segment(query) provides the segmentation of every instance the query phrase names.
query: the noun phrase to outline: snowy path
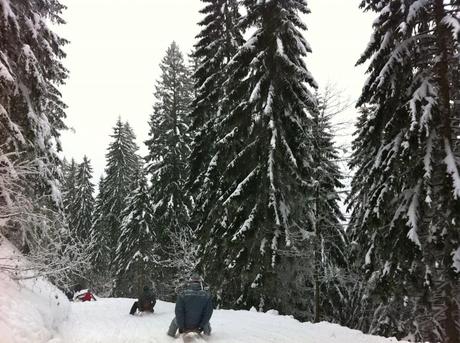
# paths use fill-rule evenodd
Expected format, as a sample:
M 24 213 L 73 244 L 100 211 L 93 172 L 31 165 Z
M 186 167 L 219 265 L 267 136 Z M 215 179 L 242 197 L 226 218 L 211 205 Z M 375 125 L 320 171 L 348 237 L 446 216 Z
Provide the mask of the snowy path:
M 159 301 L 156 306 L 154 314 L 148 314 L 141 316 L 130 316 L 128 313 L 133 301 L 129 299 L 101 299 L 97 302 L 85 303 L 74 303 L 68 320 L 64 322 L 60 329 L 60 335 L 54 342 L 78 343 L 159 343 L 182 342 L 166 335 L 166 331 L 173 316 L 174 305 Z M 265 313 L 242 311 L 220 310 L 215 311 L 211 322 L 213 330 L 212 337 L 206 338 L 206 342 L 221 343 L 347 343 L 386 343 L 395 342 L 397 340 L 365 335 L 360 332 L 335 325 L 327 323 L 312 324 L 308 323 L 301 323 L 289 317 Z

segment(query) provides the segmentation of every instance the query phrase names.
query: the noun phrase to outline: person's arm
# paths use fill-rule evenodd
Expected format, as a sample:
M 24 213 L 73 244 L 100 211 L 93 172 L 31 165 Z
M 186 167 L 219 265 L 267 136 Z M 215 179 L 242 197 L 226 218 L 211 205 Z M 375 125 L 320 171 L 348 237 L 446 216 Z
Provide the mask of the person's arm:
M 185 327 L 185 309 L 184 302 L 182 296 L 179 296 L 176 302 L 175 308 L 175 312 L 176 320 L 179 330 L 182 331 Z
M 213 312 L 213 308 L 212 297 L 210 296 L 207 301 L 207 303 L 203 310 L 202 318 L 200 324 L 200 328 L 203 328 L 210 320 Z

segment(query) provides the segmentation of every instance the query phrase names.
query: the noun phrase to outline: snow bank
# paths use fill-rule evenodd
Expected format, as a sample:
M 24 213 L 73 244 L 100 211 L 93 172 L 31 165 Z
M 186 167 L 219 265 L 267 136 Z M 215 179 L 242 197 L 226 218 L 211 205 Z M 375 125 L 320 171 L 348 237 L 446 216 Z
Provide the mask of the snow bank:
M 10 274 L 5 270 L 19 266 L 27 266 L 27 261 L 7 240 L 0 236 L 0 343 L 45 343 L 52 342 L 60 325 L 68 316 L 70 305 L 64 294 L 43 278 L 34 278 L 19 280 L 15 280 L 16 274 Z M 21 276 L 28 276 L 24 272 Z
M 130 316 L 129 311 L 134 299 L 101 298 L 96 301 L 71 304 L 72 310 L 68 320 L 61 326 L 59 343 L 167 343 L 180 342 L 182 341 L 165 335 L 171 320 L 174 316 L 174 304 L 158 301 L 155 307 L 155 313 L 138 316 Z M 359 331 L 324 322 L 316 324 L 308 323 L 301 323 L 291 317 L 278 315 L 277 311 L 273 310 L 263 313 L 251 311 L 215 310 L 211 322 L 213 331 L 211 337 L 201 341 L 216 343 L 266 343 L 270 342 L 283 343 L 385 343 L 398 342 L 393 338 L 388 338 L 366 335 Z

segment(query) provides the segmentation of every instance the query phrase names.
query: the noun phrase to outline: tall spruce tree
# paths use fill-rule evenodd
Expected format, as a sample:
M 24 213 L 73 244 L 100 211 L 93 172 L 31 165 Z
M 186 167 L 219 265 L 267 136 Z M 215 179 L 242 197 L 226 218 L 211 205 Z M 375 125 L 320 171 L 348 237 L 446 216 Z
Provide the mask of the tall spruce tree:
M 107 163 L 104 179 L 100 185 L 100 191 L 96 202 L 95 215 L 93 226 L 91 230 L 91 235 L 95 240 L 95 249 L 93 252 L 93 262 L 95 270 L 108 270 L 112 273 L 113 262 L 117 245 L 121 232 L 122 213 L 125 207 L 128 198 L 135 186 L 135 177 L 139 172 L 139 157 L 136 153 L 138 148 L 134 140 L 135 137 L 128 123 L 123 123 L 118 119 L 111 136 L 113 140 L 110 144 L 106 155 Z M 110 284 L 105 286 L 112 287 Z
M 56 220 L 52 212 L 61 206 L 60 187 L 60 163 L 57 153 L 61 148 L 59 141 L 60 131 L 64 129 L 65 106 L 57 87 L 63 83 L 67 76 L 67 71 L 60 61 L 65 55 L 62 49 L 67 42 L 50 29 L 50 23 L 62 24 L 61 13 L 64 7 L 58 0 L 45 0 L 40 2 L 3 0 L 0 4 L 0 90 L 0 179 L 0 217 L 6 221 L 0 232 L 25 251 L 32 249 L 35 242 L 27 241 L 33 236 L 45 237 L 51 222 Z M 46 224 L 42 222 L 39 226 L 36 216 L 49 219 Z M 17 213 L 21 213 L 22 218 L 18 218 Z
M 218 116 L 215 126 L 217 136 L 214 155 L 203 169 L 205 173 L 200 190 L 204 200 L 199 209 L 203 215 L 198 231 L 200 246 L 200 266 L 207 281 L 216 292 L 222 306 L 246 308 L 254 306 L 260 309 L 276 308 L 285 313 L 291 313 L 300 316 L 307 309 L 305 285 L 307 281 L 305 250 L 307 246 L 304 241 L 308 235 L 307 231 L 312 229 L 308 221 L 308 206 L 305 197 L 312 184 L 308 171 L 312 160 L 310 123 L 312 114 L 317 110 L 316 100 L 308 88 L 316 85 L 303 60 L 310 49 L 301 32 L 305 26 L 297 13 L 309 13 L 305 0 L 288 0 L 258 1 L 246 0 L 247 14 L 242 20 L 243 28 L 255 27 L 255 32 L 230 61 L 228 68 L 229 77 L 224 84 L 228 94 L 223 105 L 225 112 Z
M 70 282 L 67 286 L 77 283 L 79 284 L 84 283 L 86 279 L 90 278 L 90 268 L 89 263 L 93 241 L 90 234 L 93 220 L 94 204 L 94 186 L 91 182 L 92 172 L 89 159 L 85 156 L 81 164 L 77 164 L 73 158 L 69 164 L 65 159 L 63 165 L 64 176 L 62 189 L 65 220 L 65 226 L 70 237 L 66 241 L 65 247 L 63 249 L 68 247 L 72 243 L 77 245 L 80 254 L 84 255 L 85 263 L 76 270 L 70 276 Z
M 94 207 L 94 186 L 91 181 L 92 177 L 92 168 L 89 160 L 85 155 L 82 162 L 78 167 L 78 172 L 76 178 L 76 191 L 75 198 L 71 207 L 72 215 L 74 219 L 71 225 L 71 229 L 81 241 L 90 243 L 91 238 L 90 234 L 93 221 Z
M 69 163 L 64 160 L 63 167 L 63 175 L 62 192 L 64 211 L 66 218 L 67 222 L 74 221 L 69 217 L 72 215 L 71 208 L 73 203 L 76 196 L 76 184 L 77 180 L 78 166 L 73 157 Z
M 356 169 L 350 200 L 353 211 L 351 227 L 354 239 L 358 243 L 368 276 L 375 285 L 375 302 L 387 308 L 386 317 L 376 329 L 378 333 L 403 335 L 410 331 L 420 340 L 427 341 L 459 342 L 460 298 L 459 268 L 454 261 L 460 250 L 460 194 L 459 157 L 454 148 L 458 139 L 452 124 L 458 120 L 453 109 L 454 100 L 459 96 L 455 85 L 458 79 L 459 27 L 460 2 L 456 1 L 430 0 L 393 1 L 363 0 L 360 5 L 364 9 L 378 12 L 372 39 L 358 63 L 369 61 L 369 76 L 357 106 L 366 106 L 359 123 L 351 166 Z
M 189 130 L 190 126 L 190 120 L 189 116 L 192 93 L 191 77 L 189 70 L 184 63 L 182 55 L 177 45 L 174 41 L 167 50 L 160 66 L 162 71 L 161 77 L 156 86 L 155 96 L 156 100 L 150 120 L 150 127 L 149 138 L 146 142 L 149 152 L 146 158 L 147 166 L 147 171 L 151 178 L 151 185 L 150 193 L 153 203 L 155 222 L 155 231 L 162 248 L 159 253 L 163 261 L 167 261 L 172 258 L 171 253 L 176 250 L 177 236 L 189 229 L 188 224 L 192 207 L 192 199 L 186 194 L 185 187 L 189 172 L 187 158 L 190 153 L 190 146 L 192 138 Z M 163 298 L 170 299 L 174 297 L 174 288 L 182 271 L 177 270 L 171 267 L 157 268 L 157 278 L 158 290 Z
M 337 315 L 341 310 L 341 294 L 338 294 L 337 286 L 340 282 L 339 278 L 344 274 L 347 263 L 347 239 L 342 226 L 344 219 L 340 209 L 340 198 L 338 190 L 344 187 L 341 181 L 342 177 L 338 163 L 339 155 L 334 143 L 331 121 L 334 115 L 336 96 L 327 86 L 318 96 L 318 110 L 312 113 L 311 127 L 312 147 L 311 176 L 313 180 L 312 193 L 306 198 L 312 209 L 310 219 L 315 234 L 313 239 L 314 259 L 313 286 L 314 290 L 314 321 L 318 322 L 322 320 L 337 321 L 341 317 Z
M 224 89 L 223 84 L 227 77 L 227 65 L 238 49 L 243 43 L 243 38 L 238 24 L 240 17 L 237 0 L 203 0 L 205 6 L 200 12 L 206 17 L 198 24 L 204 27 L 197 37 L 198 41 L 195 47 L 194 58 L 197 65 L 194 75 L 194 87 L 195 91 L 191 114 L 192 120 L 192 130 L 196 133 L 193 144 L 193 148 L 190 160 L 191 166 L 190 183 L 194 185 L 193 189 L 197 189 L 202 181 L 199 177 L 204 174 L 202 168 L 206 166 L 212 156 L 216 135 L 214 127 L 214 122 L 221 108 L 224 95 Z
M 92 269 L 89 274 L 90 280 L 92 280 L 92 287 L 101 294 L 105 293 L 108 295 L 111 290 L 111 275 L 110 271 L 107 267 L 109 263 L 108 258 L 111 252 L 110 237 L 105 229 L 108 225 L 100 215 L 102 213 L 103 203 L 104 176 L 101 176 L 98 185 L 98 193 L 95 200 L 93 219 L 93 223 L 90 232 L 92 243 L 90 251 L 91 251 L 91 261 Z M 95 224 L 97 219 L 97 226 Z
M 116 295 L 136 297 L 142 290 L 145 285 L 152 285 L 154 272 L 158 259 L 156 255 L 157 248 L 156 235 L 154 231 L 154 223 L 153 210 L 148 192 L 148 187 L 146 177 L 141 173 L 137 178 L 136 183 L 136 187 L 125 208 L 122 215 L 123 219 L 122 224 L 121 233 L 115 255 L 115 269 L 116 285 Z

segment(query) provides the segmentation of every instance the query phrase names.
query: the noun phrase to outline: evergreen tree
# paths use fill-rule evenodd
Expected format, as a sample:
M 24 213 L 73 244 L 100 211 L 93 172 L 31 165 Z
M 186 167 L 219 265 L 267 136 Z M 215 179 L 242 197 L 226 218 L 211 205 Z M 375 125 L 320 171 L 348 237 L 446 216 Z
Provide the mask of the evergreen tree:
M 68 222 L 73 220 L 70 218 L 71 214 L 71 207 L 74 200 L 76 196 L 76 189 L 78 166 L 74 159 L 72 158 L 70 164 L 64 161 L 63 168 L 63 182 L 62 191 L 64 211 Z
M 148 188 L 146 179 L 144 175 L 140 175 L 137 179 L 137 187 L 130 198 L 126 207 L 122 214 L 123 220 L 121 228 L 121 233 L 116 251 L 115 258 L 116 291 L 117 295 L 135 297 L 142 291 L 144 285 L 148 285 L 153 283 L 154 268 L 158 259 L 156 255 L 157 248 L 156 235 L 154 231 L 154 222 L 153 211 L 148 193 Z
M 100 186 L 100 191 L 96 203 L 95 216 L 93 226 L 91 230 L 91 236 L 95 241 L 95 249 L 93 252 L 93 267 L 97 270 L 108 270 L 112 272 L 112 263 L 115 256 L 115 252 L 121 231 L 122 213 L 124 209 L 128 198 L 135 186 L 135 177 L 139 172 L 139 158 L 136 152 L 138 148 L 134 141 L 135 137 L 130 127 L 127 123 L 122 123 L 120 118 L 114 127 L 112 137 L 113 141 L 110 143 L 106 157 L 107 161 L 107 165 L 105 171 L 105 176 Z
M 110 270 L 106 267 L 110 264 L 108 259 L 111 253 L 111 244 L 108 233 L 105 229 L 107 227 L 107 223 L 101 215 L 103 207 L 103 201 L 104 177 L 101 175 L 98 185 L 98 193 L 96 197 L 93 216 L 93 224 L 90 231 L 90 236 L 92 241 L 91 250 L 91 261 L 92 269 L 89 274 L 89 279 L 92 280 L 93 288 L 101 294 L 107 293 L 107 296 L 111 289 L 111 275 Z
M 125 121 L 123 129 L 126 135 L 126 141 L 128 146 L 131 151 L 137 151 L 138 147 L 135 142 L 136 140 L 136 136 L 133 130 L 127 121 L 126 123 Z M 134 163 L 133 166 L 137 164 L 137 167 L 133 167 L 134 172 L 136 173 L 132 176 L 134 177 L 135 176 L 133 183 L 134 186 L 136 183 L 137 177 L 141 174 L 139 174 L 144 167 L 144 160 L 136 153 L 134 157 L 130 156 L 129 159 L 129 164 Z
M 76 180 L 76 193 L 72 208 L 72 216 L 74 219 L 71 224 L 71 229 L 81 241 L 86 242 L 89 244 L 91 239 L 90 233 L 92 225 L 94 206 L 94 186 L 91 181 L 92 177 L 92 168 L 89 159 L 84 155 L 82 163 L 78 167 L 78 172 Z
M 194 75 L 194 87 L 195 91 L 191 115 L 193 121 L 192 130 L 196 133 L 191 156 L 191 173 L 190 177 L 191 185 L 195 184 L 195 190 L 203 180 L 198 178 L 204 174 L 202 169 L 209 161 L 213 153 L 213 145 L 217 136 L 214 129 L 214 121 L 220 111 L 224 94 L 223 83 L 227 77 L 226 66 L 242 44 L 243 40 L 238 23 L 240 16 L 238 9 L 238 4 L 236 0 L 203 0 L 205 6 L 200 12 L 206 17 L 198 24 L 204 27 L 197 37 L 198 41 L 195 47 L 194 58 L 197 65 Z
M 218 299 L 224 306 L 246 308 L 254 306 L 260 309 L 276 308 L 285 313 L 291 313 L 300 316 L 307 308 L 306 290 L 308 262 L 306 255 L 308 231 L 312 229 L 308 221 L 309 205 L 304 200 L 312 185 L 309 169 L 312 160 L 311 147 L 310 117 L 317 110 L 316 101 L 308 87 L 316 85 L 303 60 L 310 49 L 301 32 L 305 26 L 297 13 L 309 13 L 305 0 L 288 0 L 258 1 L 246 0 L 247 14 L 242 20 L 243 28 L 255 27 L 255 31 L 249 39 L 239 50 L 228 65 L 228 78 L 224 84 L 227 94 L 224 105 L 225 113 L 220 114 L 214 126 L 217 133 L 214 154 L 205 167 L 200 192 L 204 200 L 199 211 L 203 214 L 198 233 L 200 245 L 200 266 L 212 288 L 217 291 Z
M 93 196 L 94 190 L 94 186 L 91 182 L 92 169 L 89 161 L 85 155 L 82 164 L 77 164 L 73 158 L 69 164 L 64 158 L 63 165 L 64 174 L 62 191 L 64 208 L 65 224 L 69 237 L 66 241 L 63 250 L 68 248 L 71 244 L 77 245 L 80 254 L 84 255 L 85 264 L 81 266 L 70 275 L 70 282 L 65 287 L 75 284 L 80 284 L 86 280 L 89 276 L 90 268 L 89 263 L 92 246 L 92 240 L 90 236 L 90 230 L 92 226 L 94 206 L 94 200 Z
M 330 121 L 335 113 L 334 95 L 330 88 L 326 88 L 318 97 L 318 111 L 312 113 L 311 129 L 312 137 L 312 147 L 311 176 L 314 181 L 312 197 L 307 197 L 307 202 L 312 205 L 311 216 L 311 225 L 316 236 L 313 241 L 314 253 L 314 273 L 313 277 L 314 289 L 314 321 L 318 322 L 322 320 L 334 321 L 338 320 L 342 305 L 341 295 L 337 291 L 337 286 L 340 282 L 340 278 L 346 269 L 347 263 L 347 239 L 341 223 L 344 219 L 340 209 L 340 198 L 338 190 L 344 187 L 341 181 L 342 177 L 338 163 L 339 158 L 337 150 L 334 144 L 334 138 Z
M 455 256 L 460 252 L 460 193 L 459 156 L 454 154 L 457 139 L 452 123 L 456 120 L 452 105 L 459 92 L 454 83 L 458 80 L 459 26 L 460 5 L 458 1 L 431 0 L 405 1 L 363 0 L 360 7 L 378 12 L 372 39 L 358 63 L 370 62 L 368 78 L 357 106 L 365 106 L 359 123 L 351 166 L 356 169 L 350 200 L 353 211 L 351 226 L 354 240 L 359 246 L 359 255 L 369 278 L 375 286 L 373 294 L 379 310 L 386 308 L 376 332 L 387 335 L 402 335 L 410 331 L 420 340 L 427 341 L 459 342 L 459 304 L 460 284 L 458 279 L 460 271 L 455 263 Z
M 189 70 L 184 63 L 182 55 L 177 45 L 173 41 L 161 63 L 162 74 L 156 86 L 154 110 L 150 120 L 149 140 L 145 142 L 150 152 L 146 158 L 148 172 L 151 178 L 152 185 L 150 192 L 153 203 L 155 222 L 155 231 L 162 248 L 160 255 L 164 261 L 171 258 L 170 253 L 174 250 L 174 246 L 177 242 L 175 236 L 188 229 L 188 224 L 192 203 L 190 198 L 185 191 L 185 184 L 187 180 L 189 170 L 187 160 L 190 153 L 190 146 L 191 138 L 189 130 L 190 125 L 189 112 L 192 93 Z M 166 299 L 174 296 L 173 288 L 178 279 L 177 270 L 167 267 L 158 269 L 157 282 L 161 296 Z
M 0 3 L 0 98 L 0 170 L 2 182 L 0 182 L 0 217 L 7 222 L 2 227 L 2 233 L 25 252 L 31 249 L 29 238 L 36 235 L 46 237 L 47 228 L 58 218 L 52 212 L 61 207 L 60 186 L 60 163 L 57 153 L 61 148 L 59 141 L 60 131 L 66 127 L 63 121 L 65 115 L 60 93 L 56 87 L 62 84 L 68 73 L 60 61 L 65 55 L 62 49 L 66 42 L 50 29 L 50 23 L 62 24 L 61 13 L 64 6 L 56 0 L 44 0 L 39 3 L 30 1 L 13 2 L 9 0 L 5 0 Z M 49 219 L 46 224 L 36 225 L 37 217 Z M 22 218 L 17 218 L 17 213 L 22 213 Z
M 62 172 L 58 153 L 61 149 L 59 138 L 61 130 L 65 129 L 65 106 L 62 101 L 58 88 L 67 77 L 67 71 L 60 61 L 66 56 L 62 49 L 67 42 L 51 29 L 52 25 L 64 23 L 60 16 L 64 7 L 58 0 L 26 1 L 1 0 L 0 5 L 0 215 L 0 233 L 18 247 L 33 261 L 39 274 L 45 272 L 48 278 L 61 286 L 68 281 L 67 277 L 75 270 L 80 269 L 84 263 L 84 256 L 63 227 L 65 225 L 62 213 L 62 197 L 60 192 Z M 26 276 L 31 277 L 30 270 Z

